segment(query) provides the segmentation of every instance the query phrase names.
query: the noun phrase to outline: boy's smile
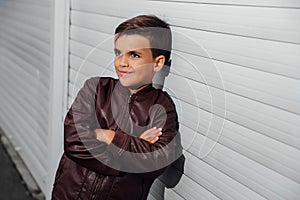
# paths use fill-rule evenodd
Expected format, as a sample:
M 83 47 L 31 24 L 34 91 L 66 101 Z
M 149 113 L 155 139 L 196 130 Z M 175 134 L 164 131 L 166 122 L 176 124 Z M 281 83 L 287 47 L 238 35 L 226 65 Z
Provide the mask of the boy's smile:
M 155 72 L 159 71 L 161 67 L 157 67 L 159 62 L 159 59 L 153 57 L 149 40 L 145 37 L 137 34 L 131 35 L 122 35 L 118 37 L 115 41 L 115 58 L 114 63 L 116 72 L 119 79 L 122 85 L 132 90 L 136 89 L 143 85 L 151 83 Z

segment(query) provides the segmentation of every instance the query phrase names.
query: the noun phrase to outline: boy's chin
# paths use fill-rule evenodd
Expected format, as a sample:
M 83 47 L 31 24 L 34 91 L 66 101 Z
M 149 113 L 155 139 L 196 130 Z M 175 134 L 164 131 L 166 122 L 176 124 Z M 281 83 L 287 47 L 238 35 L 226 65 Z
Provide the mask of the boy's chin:
M 121 79 L 119 79 L 120 82 L 122 86 L 130 89 L 134 88 L 135 86 L 129 83 L 128 82 Z
M 129 89 L 134 90 L 138 88 L 144 84 L 136 85 L 132 84 L 125 81 L 121 79 L 119 79 L 120 82 L 122 86 Z

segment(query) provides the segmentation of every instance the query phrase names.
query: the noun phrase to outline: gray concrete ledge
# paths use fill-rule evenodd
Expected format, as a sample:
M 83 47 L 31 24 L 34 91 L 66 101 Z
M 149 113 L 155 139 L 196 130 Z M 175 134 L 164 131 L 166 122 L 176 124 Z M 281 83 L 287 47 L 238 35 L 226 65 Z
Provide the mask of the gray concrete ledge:
M 15 165 L 25 184 L 28 190 L 34 199 L 39 200 L 44 200 L 45 198 L 43 194 L 35 181 L 32 176 L 29 170 L 26 166 L 21 158 L 13 146 L 5 135 L 5 134 L 0 127 L 0 135 L 1 141 L 9 156 L 12 161 Z

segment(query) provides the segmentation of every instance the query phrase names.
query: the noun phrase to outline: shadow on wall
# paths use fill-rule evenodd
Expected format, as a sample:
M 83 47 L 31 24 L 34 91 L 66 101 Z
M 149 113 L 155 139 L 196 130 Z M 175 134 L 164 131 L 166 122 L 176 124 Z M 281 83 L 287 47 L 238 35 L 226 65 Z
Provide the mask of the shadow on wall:
M 155 194 L 152 193 L 156 200 L 164 200 L 165 198 L 165 189 L 168 188 L 166 189 L 174 188 L 179 182 L 184 172 L 184 169 L 185 159 L 184 155 L 181 155 L 177 160 L 172 163 L 158 179 L 160 182 L 161 183 L 157 183 L 157 180 L 154 184 L 158 185 L 155 188 Z
M 178 184 L 184 172 L 185 157 L 182 153 L 183 149 L 181 143 L 181 139 L 180 134 L 178 131 L 179 137 L 176 137 L 177 142 L 178 146 L 177 150 L 176 155 L 181 155 L 177 160 L 172 163 L 158 179 L 160 181 L 156 181 L 152 184 L 156 186 L 153 188 L 152 186 L 151 190 L 156 190 L 154 191 L 150 191 L 150 195 L 151 193 L 155 198 L 155 200 L 164 200 L 165 198 L 165 189 L 168 188 L 168 189 L 173 188 Z M 153 86 L 158 89 L 162 89 L 165 81 L 165 78 L 170 74 L 171 59 L 163 68 L 160 72 L 156 73 L 153 79 Z

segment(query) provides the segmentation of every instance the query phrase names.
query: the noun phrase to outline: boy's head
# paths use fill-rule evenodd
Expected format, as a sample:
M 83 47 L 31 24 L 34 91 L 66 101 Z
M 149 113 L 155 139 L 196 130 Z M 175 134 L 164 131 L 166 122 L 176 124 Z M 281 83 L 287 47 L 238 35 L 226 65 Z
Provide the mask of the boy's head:
M 131 35 L 135 34 L 140 35 L 145 37 L 149 40 L 151 48 L 152 54 L 154 58 L 160 55 L 164 55 L 165 59 L 165 65 L 168 65 L 170 58 L 171 51 L 172 45 L 172 36 L 169 24 L 157 17 L 153 15 L 140 15 L 133 18 L 127 20 L 120 24 L 115 30 L 115 36 L 116 34 L 115 40 L 122 35 Z
M 115 65 L 117 74 L 122 84 L 127 87 L 134 89 L 151 82 L 155 72 L 160 71 L 164 65 L 168 65 L 170 57 L 172 42 L 171 32 L 168 24 L 155 16 L 141 15 L 130 19 L 120 24 L 115 31 Z

